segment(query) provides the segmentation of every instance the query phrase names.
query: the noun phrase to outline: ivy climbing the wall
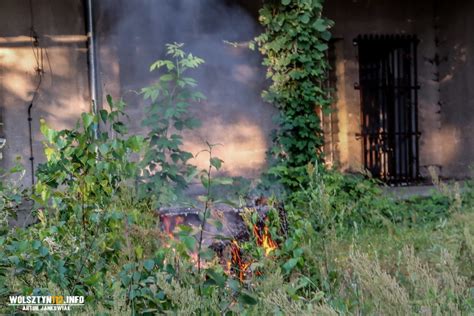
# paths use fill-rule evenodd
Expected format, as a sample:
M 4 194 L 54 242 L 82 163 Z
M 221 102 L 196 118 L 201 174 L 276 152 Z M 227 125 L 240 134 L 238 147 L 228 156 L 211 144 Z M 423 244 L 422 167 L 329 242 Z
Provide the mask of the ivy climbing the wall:
M 324 140 L 319 113 L 326 113 L 329 109 L 331 102 L 328 91 L 324 88 L 329 67 L 327 57 L 328 43 L 331 37 L 329 30 L 333 25 L 332 21 L 322 16 L 323 0 L 274 0 L 265 2 L 260 12 L 260 22 L 266 31 L 256 38 L 256 43 L 264 57 L 264 65 L 268 67 L 267 76 L 272 80 L 272 84 L 263 94 L 264 99 L 277 107 L 280 112 L 278 123 L 279 127 L 274 136 L 274 145 L 270 152 L 272 166 L 269 173 L 277 176 L 287 188 L 291 189 L 297 187 L 305 177 L 305 167 L 310 163 L 315 163 L 323 159 L 322 150 Z

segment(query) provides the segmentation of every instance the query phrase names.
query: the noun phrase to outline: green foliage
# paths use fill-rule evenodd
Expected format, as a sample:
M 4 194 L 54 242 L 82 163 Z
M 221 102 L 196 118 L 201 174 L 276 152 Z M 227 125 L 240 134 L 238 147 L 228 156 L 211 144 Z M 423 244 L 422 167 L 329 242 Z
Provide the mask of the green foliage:
M 336 233 L 344 233 L 351 230 L 357 231 L 366 227 L 389 227 L 395 224 L 400 224 L 414 226 L 422 224 L 442 224 L 452 213 L 452 206 L 462 203 L 451 196 L 458 195 L 452 192 L 443 192 L 438 189 L 433 190 L 432 194 L 428 197 L 415 196 L 405 199 L 398 198 L 392 194 L 388 194 L 389 189 L 377 180 L 356 174 L 343 174 L 337 171 L 327 170 L 319 166 L 309 165 L 306 170 L 306 179 L 300 185 L 300 189 L 289 196 L 288 205 L 291 215 L 310 217 L 316 231 Z
M 154 203 L 163 201 L 183 187 L 187 180 L 195 174 L 187 163 L 190 154 L 180 150 L 181 138 L 174 134 L 169 135 L 167 130 L 179 130 L 191 124 L 187 115 L 189 100 L 202 99 L 201 95 L 188 91 L 186 87 L 196 85 L 193 80 L 182 76 L 183 72 L 200 64 L 201 60 L 182 52 L 179 45 L 169 45 L 168 51 L 177 62 L 158 61 L 152 68 L 165 66 L 169 70 L 178 69 L 173 78 L 163 76 L 153 90 L 144 90 L 144 94 L 159 92 L 158 96 L 149 95 L 153 103 L 147 114 L 154 119 L 159 118 L 147 138 L 127 135 L 123 101 L 115 102 L 108 96 L 110 111 L 103 110 L 97 115 L 83 113 L 75 129 L 58 131 L 51 129 L 42 121 L 41 129 L 46 140 L 44 144 L 47 162 L 38 167 L 38 180 L 33 197 L 36 202 L 34 213 L 38 223 L 26 229 L 17 229 L 1 237 L 0 259 L 1 297 L 13 294 L 36 295 L 44 294 L 84 295 L 88 306 L 101 305 L 102 310 L 118 309 L 120 313 L 129 311 L 133 314 L 165 312 L 214 313 L 244 311 L 247 306 L 256 304 L 256 297 L 239 282 L 225 274 L 213 251 L 203 246 L 203 233 L 209 228 L 208 221 L 212 204 L 219 202 L 213 192 L 213 186 L 232 186 L 232 179 L 212 176 L 212 171 L 222 168 L 223 161 L 212 154 L 213 145 L 208 144 L 209 168 L 201 172 L 201 182 L 207 193 L 199 198 L 203 204 L 200 227 L 179 226 L 174 240 L 161 232 L 160 224 L 155 212 Z M 152 165 L 158 169 L 144 177 L 140 173 L 143 167 Z M 2 192 L 10 202 L 17 197 L 2 186 Z M 138 191 L 143 189 L 144 180 L 146 191 L 154 193 L 152 198 L 143 197 Z M 160 160 L 147 160 L 147 156 L 156 155 Z M 163 82 L 173 82 L 171 92 Z M 161 118 L 163 108 L 171 111 Z M 144 153 L 145 161 L 139 161 Z M 160 99 L 159 95 L 169 97 Z
M 326 113 L 330 105 L 329 93 L 324 88 L 329 67 L 326 57 L 328 42 L 331 37 L 329 30 L 334 23 L 322 16 L 322 0 L 288 1 L 267 1 L 260 11 L 260 21 L 266 31 L 256 38 L 256 42 L 264 58 L 264 65 L 268 67 L 267 76 L 272 80 L 272 84 L 268 90 L 263 93 L 264 98 L 276 106 L 280 111 L 279 128 L 274 137 L 274 146 L 271 151 L 270 156 L 275 166 L 271 172 L 281 179 L 283 185 L 291 189 L 298 189 L 299 184 L 305 175 L 304 168 L 309 163 L 313 163 L 322 158 L 321 149 L 324 143 L 320 118 L 316 113 L 320 110 Z
M 141 179 L 145 182 L 142 188 L 142 194 L 148 195 L 151 193 L 155 195 L 161 204 L 165 203 L 176 202 L 176 193 L 185 188 L 190 180 L 197 174 L 196 168 L 187 162 L 194 156 L 190 153 L 182 150 L 183 141 L 182 132 L 200 126 L 200 121 L 189 114 L 189 108 L 205 98 L 203 94 L 195 90 L 197 83 L 195 79 L 187 76 L 187 72 L 200 66 L 204 61 L 200 58 L 187 54 L 182 50 L 183 44 L 173 43 L 175 44 L 167 44 L 167 55 L 171 59 L 159 60 L 150 67 L 150 71 L 163 69 L 164 73 L 160 76 L 157 82 L 150 86 L 142 89 L 143 98 L 152 102 L 146 111 L 146 117 L 142 124 L 150 129 L 146 139 L 147 145 L 142 163 L 144 175 Z
M 140 136 L 134 136 L 126 137 L 127 129 L 125 124 L 120 120 L 125 114 L 123 110 L 124 102 L 115 102 L 108 96 L 108 102 L 112 112 L 101 110 L 98 115 L 83 113 L 75 129 L 58 131 L 49 128 L 42 119 L 41 124 L 41 130 L 46 139 L 44 151 L 47 159 L 46 163 L 39 166 L 37 174 L 38 182 L 36 189 L 38 200 L 46 205 L 51 200 L 63 220 L 67 220 L 71 217 L 81 220 L 88 217 L 95 210 L 99 210 L 110 204 L 115 196 L 120 195 L 122 186 L 129 181 L 133 181 L 137 175 L 137 163 L 131 159 L 132 155 L 140 153 L 145 140 Z M 96 139 L 95 132 L 98 128 L 99 121 L 103 122 L 104 129 L 100 131 Z
M 307 297 L 308 291 L 323 290 L 325 302 L 340 313 L 357 314 L 394 314 L 399 311 L 419 313 L 426 310 L 433 314 L 460 314 L 474 310 L 474 297 L 469 292 L 473 285 L 472 270 L 464 268 L 470 264 L 472 239 L 470 234 L 471 224 L 463 218 L 472 216 L 472 209 L 457 206 L 468 205 L 471 194 L 468 190 L 461 194 L 456 184 L 449 185 L 439 182 L 432 196 L 423 198 L 417 197 L 406 200 L 396 199 L 375 181 L 354 175 L 344 175 L 337 172 L 322 170 L 311 165 L 307 169 L 308 179 L 299 191 L 293 193 L 286 206 L 290 225 L 290 234 L 281 245 L 279 252 L 283 270 L 290 280 L 301 275 L 307 276 L 306 287 L 299 288 L 298 293 Z M 347 256 L 354 249 L 360 252 Z M 453 227 L 449 222 L 455 222 L 457 226 Z
M 19 159 L 17 159 L 15 166 L 8 170 L 0 170 L 0 236 L 5 236 L 8 232 L 8 223 L 10 218 L 16 218 L 17 214 L 16 213 L 19 206 L 28 195 L 28 191 L 21 186 L 21 181 L 24 175 L 24 170 L 20 163 Z
M 473 283 L 474 238 L 473 193 L 469 184 L 463 193 L 458 186 L 435 181 L 437 193 L 430 197 L 399 200 L 392 198 L 376 181 L 355 175 L 345 175 L 310 164 L 291 182 L 299 185 L 283 204 L 275 198 L 270 199 L 264 216 L 249 207 L 242 216 L 249 229 L 250 239 L 238 242 L 238 254 L 244 264 L 230 269 L 204 242 L 204 234 L 220 230 L 224 224 L 213 214 L 223 192 L 237 186 L 231 179 L 214 176 L 224 162 L 213 154 L 214 145 L 210 144 L 202 152 L 209 155 L 209 166 L 199 173 L 187 163 L 190 155 L 181 150 L 182 138 L 173 135 L 187 122 L 189 108 L 197 98 L 181 71 L 197 67 L 201 61 L 183 53 L 178 45 L 169 45 L 168 49 L 174 61 L 158 61 L 151 69 L 164 68 L 166 72 L 155 86 L 144 90 L 144 96 L 152 101 L 148 114 L 156 113 L 151 131 L 146 138 L 128 135 L 123 102 L 108 98 L 110 111 L 103 110 L 97 115 L 84 113 L 74 130 L 55 131 L 42 122 L 47 162 L 39 167 L 35 193 L 26 195 L 16 182 L 0 178 L 0 203 L 3 219 L 14 212 L 20 202 L 29 197 L 35 198 L 34 216 L 38 221 L 29 228 L 10 229 L 4 219 L 0 224 L 0 296 L 2 300 L 9 295 L 85 295 L 84 314 L 168 314 L 275 315 L 400 314 L 422 313 L 434 315 L 470 314 L 474 310 Z M 192 175 L 198 175 L 205 192 L 198 200 L 200 226 L 176 226 L 173 238 L 162 232 L 154 204 L 173 201 Z M 261 245 L 262 236 L 251 234 L 255 226 L 277 243 L 275 249 L 266 252 Z M 13 314 L 15 309 L 1 306 L 0 313 Z M 143 168 L 152 166 L 157 169 L 144 175 Z M 231 242 L 217 233 L 216 240 Z M 293 6 L 293 2 L 281 1 L 282 5 Z M 14 175 L 21 170 L 16 168 L 9 171 Z M 292 170 L 280 165 L 287 173 Z
M 23 203 L 28 196 L 29 192 L 25 189 L 20 184 L 24 174 L 24 170 L 17 159 L 17 164 L 9 170 L 0 170 L 0 181 L 0 249 L 5 246 L 6 241 L 12 232 L 12 230 L 9 225 L 10 219 L 17 219 L 17 212 L 21 203 Z M 0 261 L 0 297 L 6 294 L 9 290 L 7 286 L 8 272 L 8 264 L 5 264 Z M 2 254 L 0 250 L 0 255 Z
M 106 277 L 110 264 L 120 259 L 117 251 L 121 250 L 124 213 L 118 198 L 131 188 L 138 170 L 137 165 L 130 157 L 135 153 L 139 153 L 144 139 L 139 136 L 125 137 L 126 129 L 125 124 L 120 120 L 124 115 L 121 101 L 116 103 L 109 97 L 110 113 L 102 109 L 98 115 L 83 113 L 75 129 L 58 131 L 51 129 L 42 120 L 41 130 L 46 140 L 44 145 L 47 162 L 39 166 L 37 173 L 38 182 L 35 188 L 36 212 L 39 223 L 26 230 L 18 230 L 5 241 L 5 251 L 1 259 L 3 264 L 12 266 L 10 271 L 16 280 L 21 280 L 17 291 L 24 294 L 40 293 L 51 293 L 51 289 L 59 289 L 63 293 L 86 296 L 88 301 L 98 301 L 110 295 L 111 281 Z M 95 133 L 100 119 L 104 125 L 97 138 Z M 11 284 L 13 290 L 16 284 Z
M 356 175 L 344 175 L 338 172 L 325 170 L 318 166 L 309 165 L 306 171 L 308 180 L 301 184 L 301 189 L 290 196 L 289 206 L 291 215 L 310 219 L 314 229 L 325 236 L 332 233 L 336 234 L 352 229 L 357 230 L 364 226 L 380 226 L 384 224 L 384 220 L 390 220 L 382 216 L 383 213 L 388 213 L 394 208 L 394 203 L 383 197 L 381 189 L 375 181 Z

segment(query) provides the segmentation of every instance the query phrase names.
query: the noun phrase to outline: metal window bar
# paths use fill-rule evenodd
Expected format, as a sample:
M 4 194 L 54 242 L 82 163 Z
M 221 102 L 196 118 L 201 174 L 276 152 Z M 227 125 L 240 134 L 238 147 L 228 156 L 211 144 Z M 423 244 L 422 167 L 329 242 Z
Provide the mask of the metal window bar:
M 361 132 L 358 136 L 362 138 L 363 148 L 363 160 L 365 168 L 375 177 L 391 185 L 406 185 L 420 180 L 419 165 L 419 143 L 420 133 L 418 127 L 418 93 L 419 87 L 417 79 L 417 46 L 419 41 L 415 35 L 360 35 L 353 42 L 358 47 L 359 69 L 359 84 L 355 87 L 360 90 L 361 108 Z

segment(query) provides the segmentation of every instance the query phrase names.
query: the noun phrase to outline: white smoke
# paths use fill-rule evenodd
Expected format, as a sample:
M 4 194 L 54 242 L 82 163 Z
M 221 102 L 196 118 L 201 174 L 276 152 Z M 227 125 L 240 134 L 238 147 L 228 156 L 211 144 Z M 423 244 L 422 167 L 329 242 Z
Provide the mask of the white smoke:
M 196 150 L 203 147 L 203 140 L 224 144 L 221 154 L 231 174 L 256 175 L 264 163 L 264 153 L 268 143 L 268 135 L 273 126 L 271 120 L 273 113 L 271 106 L 263 102 L 260 95 L 265 83 L 265 71 L 261 64 L 261 57 L 258 52 L 250 51 L 246 44 L 261 32 L 257 19 L 258 0 L 240 4 L 236 1 L 216 0 L 98 0 L 97 21 L 98 43 L 100 52 L 101 82 L 105 93 L 125 95 L 126 100 L 129 104 L 129 113 L 136 119 L 132 120 L 132 129 L 138 131 L 142 111 L 138 108 L 141 100 L 126 91 L 139 89 L 149 83 L 157 75 L 148 73 L 149 65 L 158 59 L 164 57 L 165 43 L 176 42 L 185 43 L 185 50 L 203 58 L 207 63 L 192 75 L 199 81 L 199 88 L 209 99 L 201 108 L 195 111 L 205 126 L 191 136 L 190 150 Z M 229 42 L 241 44 L 236 46 L 229 45 Z M 253 13 L 247 9 L 254 6 Z

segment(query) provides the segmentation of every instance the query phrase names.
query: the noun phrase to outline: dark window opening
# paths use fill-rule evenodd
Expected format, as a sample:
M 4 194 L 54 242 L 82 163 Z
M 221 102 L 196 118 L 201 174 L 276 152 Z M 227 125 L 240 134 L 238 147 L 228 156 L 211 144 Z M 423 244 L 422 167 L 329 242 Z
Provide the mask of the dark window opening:
M 418 92 L 419 88 L 417 80 L 417 48 L 418 40 L 415 36 L 407 35 L 364 35 L 356 38 L 354 44 L 358 46 L 359 68 L 359 83 L 357 87 L 360 91 L 361 105 L 361 135 L 363 146 L 363 160 L 365 168 L 376 178 L 393 185 L 406 185 L 419 180 L 419 140 L 420 134 L 418 128 Z

